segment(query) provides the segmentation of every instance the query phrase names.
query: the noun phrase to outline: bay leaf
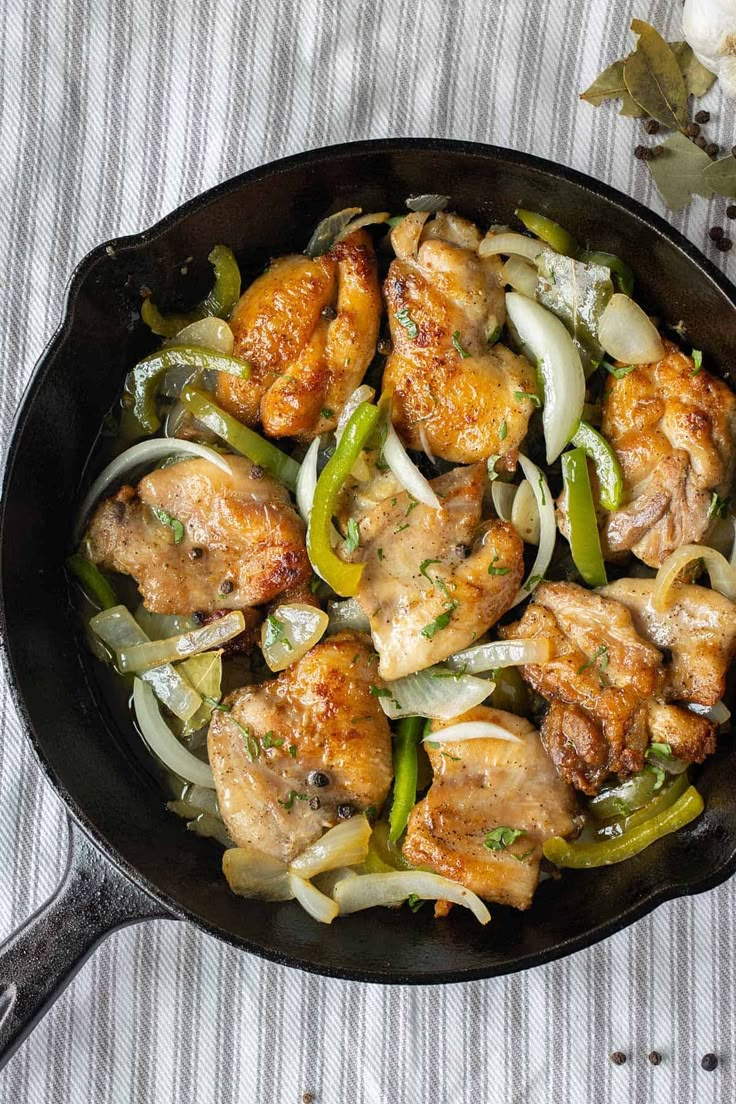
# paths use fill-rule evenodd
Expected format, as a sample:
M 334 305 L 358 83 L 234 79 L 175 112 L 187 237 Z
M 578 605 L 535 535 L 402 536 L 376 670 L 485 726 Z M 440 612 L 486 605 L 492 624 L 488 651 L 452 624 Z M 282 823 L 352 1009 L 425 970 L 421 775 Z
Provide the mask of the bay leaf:
M 709 166 L 714 167 L 708 155 L 681 133 L 677 133 L 670 136 L 664 143 L 663 155 L 646 162 L 655 184 L 667 205 L 675 212 L 685 208 L 695 194 L 707 197 L 712 195 L 713 189 L 706 179 L 705 171 Z
M 624 82 L 632 98 L 652 117 L 668 128 L 682 130 L 687 126 L 688 120 L 686 87 L 678 62 L 671 48 L 651 25 L 635 18 L 631 24 L 632 31 L 639 36 L 637 48 L 624 62 Z
M 730 155 L 709 164 L 705 169 L 703 175 L 705 180 L 715 193 L 730 198 L 736 198 L 736 157 Z
M 614 99 L 622 99 L 622 104 L 619 114 L 626 116 L 643 117 L 646 113 L 632 98 L 627 89 L 624 80 L 624 60 L 618 60 L 613 63 L 597 77 L 587 90 L 580 94 L 580 98 L 597 107 L 607 100 Z
M 718 77 L 699 62 L 689 44 L 683 41 L 676 41 L 668 43 L 676 58 L 685 83 L 687 94 L 700 99 L 712 86 Z

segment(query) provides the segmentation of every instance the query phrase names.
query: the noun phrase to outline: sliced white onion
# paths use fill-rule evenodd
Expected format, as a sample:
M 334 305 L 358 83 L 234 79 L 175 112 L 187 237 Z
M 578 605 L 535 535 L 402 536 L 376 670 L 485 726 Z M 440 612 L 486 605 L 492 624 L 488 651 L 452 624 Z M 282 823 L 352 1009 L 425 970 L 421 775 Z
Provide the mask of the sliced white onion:
M 705 706 L 698 703 L 687 703 L 687 707 L 690 711 L 706 718 L 715 724 L 720 727 L 728 722 L 731 716 L 731 712 L 722 700 L 720 700 L 712 706 Z
M 219 647 L 237 635 L 245 629 L 245 621 L 242 612 L 234 610 L 224 616 L 206 625 L 188 632 L 162 640 L 142 643 L 121 649 L 118 653 L 118 665 L 122 673 L 139 672 L 159 665 L 173 662 Z
M 657 329 L 639 305 L 628 296 L 622 293 L 617 293 L 612 296 L 601 315 L 598 327 L 598 340 L 606 352 L 612 357 L 626 364 L 645 364 L 659 361 L 664 357 L 665 351 Z
M 306 255 L 313 258 L 322 255 L 331 249 L 336 237 L 353 218 L 362 213 L 362 208 L 347 208 L 328 216 L 317 225 L 304 251 Z
M 91 509 L 108 488 L 136 469 L 174 455 L 193 456 L 208 460 L 227 475 L 232 475 L 232 470 L 226 458 L 207 446 L 186 440 L 156 438 L 138 443 L 115 458 L 96 478 L 81 505 L 75 529 L 75 542 L 79 541 L 84 524 Z
M 544 576 L 552 559 L 556 537 L 556 525 L 554 503 L 546 478 L 540 469 L 527 457 L 520 453 L 519 462 L 536 498 L 540 521 L 540 536 L 537 554 L 528 576 L 515 598 L 512 607 L 528 597 Z
M 175 439 L 185 420 L 188 414 L 186 408 L 181 401 L 177 400 L 171 407 L 167 413 L 164 423 L 163 432 L 164 437 L 168 439 Z
M 500 725 L 492 722 L 478 721 L 469 721 L 456 724 L 436 732 L 430 733 L 423 739 L 422 743 L 456 743 L 469 740 L 493 738 L 513 742 L 521 742 L 519 738 Z
M 280 901 L 293 899 L 294 893 L 288 878 L 288 869 L 285 863 L 254 849 L 236 847 L 225 851 L 222 862 L 223 872 L 232 891 L 241 896 L 271 901 Z
M 267 664 L 272 671 L 281 671 L 303 657 L 323 636 L 328 624 L 328 615 L 320 609 L 305 603 L 289 603 L 275 607 L 261 626 L 261 648 Z
M 431 448 L 425 426 L 420 423 L 419 430 L 419 437 L 424 451 L 431 463 L 436 464 L 436 459 L 431 449 Z
M 498 641 L 475 646 L 450 656 L 444 663 L 453 670 L 461 670 L 469 674 L 478 674 L 492 669 L 530 664 L 545 664 L 553 657 L 553 640 L 546 638 L 524 639 Z
M 158 394 L 171 398 L 178 398 L 185 385 L 190 383 L 204 390 L 213 390 L 216 385 L 217 375 L 216 371 L 204 371 L 200 368 L 194 368 L 190 365 L 180 364 L 167 370 Z
M 351 598 L 343 601 L 328 601 L 327 606 L 329 618 L 328 630 L 332 633 L 344 631 L 370 632 L 370 622 L 362 607 L 356 598 Z
M 510 285 L 513 289 L 530 298 L 535 298 L 538 275 L 536 267 L 517 255 L 509 257 L 501 268 L 500 277 L 503 284 Z
M 338 233 L 333 242 L 333 247 L 357 230 L 366 226 L 386 223 L 390 217 L 390 212 L 376 212 L 363 215 L 354 219 L 345 226 L 345 228 Z
M 495 480 L 491 485 L 491 493 L 493 505 L 498 517 L 505 521 L 510 522 L 511 518 L 514 500 L 518 489 L 517 485 L 509 483 L 504 483 L 499 480 Z
M 339 444 L 346 426 L 355 411 L 362 402 L 372 402 L 375 395 L 375 389 L 367 385 L 362 385 L 355 389 L 347 400 L 340 414 L 335 431 L 335 443 Z
M 537 256 L 546 248 L 545 244 L 538 240 L 515 232 L 506 232 L 496 233 L 489 231 L 479 246 L 478 252 L 481 257 L 500 254 L 524 257 L 531 262 L 535 262 Z
M 149 684 L 158 698 L 177 716 L 185 722 L 197 713 L 202 704 L 202 699 L 180 672 L 168 663 L 143 672 L 141 677 Z M 90 619 L 89 628 L 118 655 L 121 649 L 148 642 L 149 638 L 127 608 L 121 605 L 101 612 Z
M 552 313 L 535 301 L 517 292 L 508 292 L 506 296 L 507 314 L 524 347 L 530 350 L 542 380 L 544 391 L 544 404 L 542 415 L 546 446 L 546 463 L 551 464 L 559 455 L 576 431 L 581 417 L 585 398 L 585 376 L 579 353 L 563 323 Z
M 540 537 L 540 519 L 535 493 L 530 483 L 526 478 L 520 485 L 513 501 L 510 521 L 525 543 L 538 545 Z
M 422 194 L 408 197 L 405 201 L 405 205 L 410 211 L 434 213 L 442 211 L 447 207 L 450 197 L 446 195 L 432 194 Z
M 327 896 L 309 882 L 289 871 L 288 878 L 289 886 L 294 896 L 305 911 L 320 923 L 331 924 L 339 912 L 338 906 L 334 900 Z
M 441 509 L 440 501 L 429 483 L 410 459 L 389 417 L 387 424 L 387 434 L 383 449 L 383 458 L 395 477 L 404 489 L 416 499 L 424 504 L 437 510 Z
M 391 244 L 397 257 L 402 260 L 414 258 L 417 252 L 423 228 L 431 212 L 413 212 L 405 216 L 398 225 L 393 228 L 390 235 Z
M 688 544 L 680 547 L 665 560 L 657 572 L 652 598 L 652 606 L 657 612 L 661 612 L 667 608 L 669 591 L 685 567 L 693 561 L 702 560 L 709 575 L 711 584 L 714 589 L 736 603 L 736 570 L 722 554 L 707 546 L 694 544 Z
M 354 816 L 330 829 L 319 839 L 292 861 L 289 869 L 303 878 L 310 879 L 328 870 L 356 865 L 364 860 L 367 853 L 371 831 L 371 825 L 363 814 Z
M 165 342 L 165 346 L 186 344 L 199 346 L 227 355 L 232 355 L 234 344 L 233 332 L 227 322 L 214 316 L 208 316 L 186 326 L 172 338 Z
M 210 765 L 198 759 L 182 745 L 162 718 L 154 693 L 148 685 L 137 677 L 134 682 L 133 701 L 137 721 L 144 739 L 151 750 L 170 771 L 187 781 L 209 788 L 216 788 Z
M 296 486 L 296 500 L 299 511 L 304 521 L 308 524 L 313 503 L 317 482 L 318 455 L 320 448 L 320 438 L 316 437 L 311 443 L 301 463 L 297 477 Z
M 468 674 L 458 675 L 443 668 L 435 666 L 383 684 L 390 693 L 379 698 L 382 709 L 390 719 L 395 719 L 408 716 L 418 716 L 441 720 L 449 720 L 464 713 L 482 703 L 493 692 L 494 684 L 486 679 L 480 679 Z
M 376 906 L 396 906 L 412 895 L 424 900 L 447 900 L 469 909 L 483 926 L 489 922 L 490 914 L 483 902 L 471 891 L 459 883 L 430 872 L 416 871 L 405 871 L 379 874 L 370 874 L 340 880 L 335 887 L 334 894 L 341 916 Z
M 197 626 L 192 617 L 181 615 L 164 615 L 151 612 L 141 603 L 136 610 L 134 616 L 135 620 L 143 630 L 146 640 L 157 640 L 190 631 Z M 136 641 L 128 641 L 129 644 L 145 642 L 144 638 Z

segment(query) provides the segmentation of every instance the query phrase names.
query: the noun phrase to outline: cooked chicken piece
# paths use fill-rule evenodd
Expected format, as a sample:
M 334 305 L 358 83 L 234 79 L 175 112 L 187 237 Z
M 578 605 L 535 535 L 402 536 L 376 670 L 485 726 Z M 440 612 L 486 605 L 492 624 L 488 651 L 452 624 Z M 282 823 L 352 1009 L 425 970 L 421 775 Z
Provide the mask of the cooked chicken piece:
M 209 756 L 215 779 L 220 809 L 229 833 L 238 846 L 251 847 L 279 859 L 290 861 L 337 821 L 373 806 L 379 811 L 386 798 L 392 777 L 391 737 L 388 722 L 370 688 L 375 678 L 374 654 L 368 636 L 345 631 L 318 645 L 274 680 L 235 691 L 225 700 L 226 711 L 214 711 L 208 735 Z
M 277 437 L 290 435 L 307 441 L 334 427 L 344 403 L 362 379 L 376 351 L 381 305 L 376 260 L 371 238 L 365 230 L 358 230 L 334 247 L 330 253 L 314 259 L 299 254 L 279 258 L 243 293 L 230 321 L 235 337 L 234 354 L 251 363 L 251 375 L 247 382 L 220 372 L 217 390 L 218 403 L 249 426 L 261 421 L 267 434 Z
M 624 776 L 644 769 L 646 747 L 655 739 L 652 727 L 665 722 L 658 708 L 664 695 L 665 675 L 660 651 L 638 633 L 629 610 L 618 602 L 571 583 L 547 583 L 540 585 L 520 621 L 499 630 L 500 637 L 549 638 L 553 640 L 554 658 L 545 665 L 525 665 L 521 671 L 526 681 L 551 703 L 541 726 L 542 740 L 561 777 L 586 793 L 594 795 L 610 772 Z M 710 722 L 673 705 L 668 724 L 678 721 L 683 734 L 675 744 L 695 746 L 693 720 L 700 733 L 697 748 L 709 746 L 715 728 Z
M 700 763 L 716 750 L 716 730 L 714 725 L 704 717 L 677 706 L 656 701 L 652 698 L 647 705 L 648 713 L 647 718 L 651 743 L 668 744 L 675 757 L 684 761 Z
M 630 550 L 648 565 L 657 567 L 681 544 L 700 541 L 710 523 L 709 514 L 713 494 L 728 495 L 736 470 L 736 393 L 706 370 L 695 371 L 692 359 L 680 352 L 672 342 L 665 341 L 666 357 L 657 363 L 639 366 L 620 379 L 610 378 L 602 410 L 602 432 L 616 450 L 624 475 L 627 504 L 606 517 L 603 533 L 604 551 L 613 555 Z
M 520 909 L 529 908 L 538 882 L 543 841 L 554 835 L 568 836 L 575 828 L 575 792 L 555 775 L 555 770 L 540 741 L 538 733 L 527 720 L 512 714 L 481 706 L 450 722 L 432 722 L 433 742 L 427 746 L 434 774 L 433 784 L 425 797 L 412 811 L 402 852 L 413 865 L 426 865 L 442 875 L 462 883 L 481 897 Z M 442 728 L 460 721 L 488 721 L 502 726 L 520 740 L 516 743 L 488 737 L 443 744 Z M 501 839 L 496 850 L 485 845 L 489 833 L 503 826 L 522 833 L 505 848 Z
M 495 455 L 509 455 L 508 466 L 514 466 L 515 453 L 525 436 L 534 404 L 521 393 L 536 393 L 535 374 L 529 362 L 496 341 L 505 319 L 504 292 L 500 276 L 501 263 L 497 257 L 481 258 L 477 255 L 478 228 L 458 217 L 441 215 L 427 225 L 416 256 L 405 255 L 397 241 L 398 226 L 391 237 L 399 254 L 392 263 L 384 286 L 393 345 L 385 366 L 383 391 L 393 393 L 393 420 L 409 448 L 423 449 L 452 462 L 470 463 Z
M 523 544 L 512 525 L 496 520 L 481 524 L 481 507 L 487 478 L 483 464 L 455 469 L 431 482 L 442 505 L 440 512 L 418 502 L 405 491 L 376 504 L 359 522 L 361 547 L 355 555 L 366 564 L 357 597 L 370 622 L 373 639 L 380 658 L 379 673 L 383 679 L 395 679 L 437 663 L 466 646 L 492 626 L 512 604 L 523 576 Z
M 286 489 L 245 458 L 230 456 L 231 477 L 205 459 L 186 460 L 155 471 L 143 478 L 137 488 L 126 486 L 97 507 L 86 534 L 87 552 L 93 563 L 135 577 L 148 610 L 164 614 L 210 613 L 220 609 L 239 609 L 264 603 L 310 579 L 311 569 L 305 547 L 305 527 L 292 506 Z
M 608 585 L 600 593 L 621 603 L 630 611 L 636 630 L 659 648 L 671 651 L 671 662 L 666 665 L 666 695 L 669 699 L 696 703 L 706 706 L 713 706 L 724 695 L 728 669 L 736 654 L 736 605 L 718 592 L 703 586 L 675 584 L 669 593 L 670 603 L 663 612 L 654 611 L 652 600 L 655 582 L 651 579 L 625 578 Z

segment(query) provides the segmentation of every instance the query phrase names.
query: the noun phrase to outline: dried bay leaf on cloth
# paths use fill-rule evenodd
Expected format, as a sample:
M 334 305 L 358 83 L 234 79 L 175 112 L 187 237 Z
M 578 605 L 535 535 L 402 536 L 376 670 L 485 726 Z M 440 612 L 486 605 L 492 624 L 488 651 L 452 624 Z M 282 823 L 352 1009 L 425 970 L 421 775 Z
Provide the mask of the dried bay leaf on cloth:
M 624 60 L 618 60 L 611 65 L 597 77 L 587 90 L 580 94 L 580 98 L 597 107 L 609 99 L 621 99 L 622 103 L 619 114 L 624 116 L 643 117 L 647 114 L 633 99 L 627 90 L 624 80 Z
M 624 62 L 624 80 L 631 97 L 651 116 L 667 127 L 676 130 L 684 130 L 688 122 L 687 93 L 682 73 L 675 55 L 667 43 L 652 26 L 636 18 L 631 25 L 632 31 L 639 36 L 637 48 Z
M 715 167 L 706 153 L 681 133 L 671 135 L 664 144 L 664 151 L 661 156 L 646 162 L 653 179 L 666 204 L 674 211 L 679 211 L 689 203 L 694 194 L 709 197 L 713 194 L 713 189 L 707 181 L 705 171 L 710 167 Z
M 736 198 L 736 157 L 730 155 L 709 164 L 704 170 L 704 178 L 708 185 L 718 194 L 730 198 Z
M 718 77 L 703 65 L 695 56 L 694 52 L 687 42 L 681 41 L 676 41 L 669 44 L 676 58 L 685 83 L 687 94 L 699 98 L 706 94 Z

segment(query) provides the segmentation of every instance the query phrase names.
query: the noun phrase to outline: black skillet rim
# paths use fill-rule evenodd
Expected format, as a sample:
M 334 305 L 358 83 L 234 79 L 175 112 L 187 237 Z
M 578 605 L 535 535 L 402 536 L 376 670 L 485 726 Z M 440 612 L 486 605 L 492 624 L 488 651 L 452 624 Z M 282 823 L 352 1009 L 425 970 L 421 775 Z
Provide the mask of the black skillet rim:
M 685 255 L 736 309 L 736 286 L 678 230 L 638 201 L 581 172 L 523 152 L 492 145 L 448 139 L 407 137 L 364 140 L 313 149 L 264 164 L 231 178 L 190 199 L 143 232 L 104 242 L 88 253 L 75 267 L 66 289 L 61 323 L 38 359 L 15 416 L 3 466 L 0 506 L 0 558 L 5 537 L 5 492 L 14 475 L 19 432 L 44 378 L 47 361 L 63 342 L 73 321 L 75 298 L 92 265 L 106 250 L 120 246 L 136 247 L 145 245 L 216 198 L 253 181 L 341 156 L 377 153 L 422 151 L 464 154 L 481 159 L 492 158 L 536 169 L 603 198 L 648 225 Z M 19 687 L 11 651 L 7 640 L 4 595 L 0 592 L 0 632 L 10 690 L 24 730 L 42 770 L 78 826 L 117 870 L 147 895 L 162 904 L 162 914 L 188 922 L 225 943 L 274 962 L 332 978 L 380 984 L 412 985 L 447 984 L 503 976 L 551 962 L 593 945 L 627 927 L 667 901 L 707 891 L 724 882 L 736 872 L 736 853 L 714 872 L 694 882 L 666 885 L 624 910 L 614 919 L 597 925 L 583 935 L 565 940 L 541 953 L 519 957 L 499 966 L 458 972 L 447 971 L 417 976 L 345 969 L 317 964 L 296 955 L 266 952 L 262 947 L 204 920 L 161 891 L 122 857 L 107 839 L 89 822 L 83 809 L 54 774 L 35 731 Z

